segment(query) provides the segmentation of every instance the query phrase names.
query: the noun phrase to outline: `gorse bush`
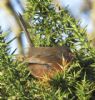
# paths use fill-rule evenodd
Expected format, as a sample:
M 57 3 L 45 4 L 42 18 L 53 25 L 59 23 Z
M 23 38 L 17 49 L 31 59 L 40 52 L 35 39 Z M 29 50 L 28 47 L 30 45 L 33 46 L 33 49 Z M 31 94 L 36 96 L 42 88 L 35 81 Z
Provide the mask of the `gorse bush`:
M 31 41 L 34 45 L 35 47 L 42 46 L 46 47 L 47 46 L 60 46 L 64 45 L 70 48 L 70 49 L 74 55 L 74 58 L 71 65 L 65 71 L 60 73 L 56 75 L 48 82 L 39 81 L 32 77 L 29 72 L 28 69 L 27 65 L 15 59 L 14 61 L 13 57 L 14 59 L 13 54 L 9 55 L 8 54 L 9 50 L 8 46 L 10 42 L 6 43 L 5 42 L 5 36 L 4 34 L 0 34 L 0 99 L 3 100 L 55 100 L 94 100 L 95 96 L 94 97 L 95 91 L 95 49 L 90 47 L 90 43 L 87 39 L 86 34 L 86 30 L 80 28 L 80 22 L 75 20 L 69 13 L 67 10 L 63 9 L 59 10 L 61 11 L 56 13 L 55 8 L 53 4 L 52 5 L 50 0 L 28 0 L 28 4 L 24 17 L 26 18 L 27 22 L 28 31 L 30 32 L 31 36 Z
M 32 43 L 36 46 L 54 46 L 66 44 L 71 46 L 76 45 L 76 46 L 78 45 L 77 42 L 80 42 L 80 44 L 84 42 L 84 44 L 81 45 L 85 45 L 85 43 L 87 40 L 85 37 L 86 34 L 85 33 L 84 35 L 85 31 L 86 30 L 80 29 L 79 25 L 80 23 L 73 18 L 68 12 L 67 10 L 63 9 L 58 12 L 58 14 L 55 10 L 55 8 L 54 4 L 51 4 L 51 0 L 45 0 L 47 1 L 39 0 L 29 0 L 28 3 L 28 7 L 25 14 L 26 19 L 29 23 L 28 29 L 31 34 L 31 39 Z M 83 38 L 81 37 L 82 35 L 83 37 Z

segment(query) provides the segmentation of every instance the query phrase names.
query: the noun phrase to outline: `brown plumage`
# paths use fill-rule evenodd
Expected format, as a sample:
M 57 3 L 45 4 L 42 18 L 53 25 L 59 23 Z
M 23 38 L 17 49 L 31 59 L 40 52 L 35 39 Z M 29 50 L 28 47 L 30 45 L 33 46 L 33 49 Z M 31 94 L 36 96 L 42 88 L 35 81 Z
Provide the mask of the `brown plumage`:
M 42 78 L 46 75 L 49 75 L 47 76 L 51 77 L 56 73 L 60 71 L 63 71 L 65 66 L 66 67 L 68 67 L 68 66 L 72 60 L 73 56 L 71 52 L 70 53 L 69 49 L 63 46 L 61 47 L 45 47 L 35 48 L 33 47 L 29 50 L 31 51 L 27 60 L 25 61 L 28 62 L 29 66 L 29 68 L 31 71 L 32 75 L 36 77 L 37 78 Z M 61 67 L 62 65 L 63 67 Z
M 30 70 L 32 75 L 37 78 L 39 79 L 43 79 L 45 75 L 46 76 L 51 77 L 57 73 L 57 72 L 65 70 L 64 69 L 64 67 L 68 67 L 68 66 L 70 63 L 73 57 L 72 53 L 70 52 L 69 48 L 65 47 L 66 46 L 58 47 L 41 47 L 37 48 L 33 47 L 33 45 L 31 43 L 29 33 L 27 30 L 24 19 L 23 18 L 19 13 L 18 15 L 21 25 L 27 36 L 28 42 L 29 40 L 30 47 L 28 55 L 28 59 L 27 57 L 26 62 L 28 63 L 29 69 Z

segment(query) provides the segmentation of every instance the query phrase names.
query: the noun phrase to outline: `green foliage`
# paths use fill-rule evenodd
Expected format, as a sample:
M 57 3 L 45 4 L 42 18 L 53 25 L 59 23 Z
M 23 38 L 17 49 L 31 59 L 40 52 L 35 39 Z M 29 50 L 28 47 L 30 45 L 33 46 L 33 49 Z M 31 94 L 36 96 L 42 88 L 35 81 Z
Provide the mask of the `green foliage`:
M 28 23 L 28 29 L 31 34 L 31 42 L 36 46 L 53 46 L 64 45 L 68 46 L 73 53 L 75 57 L 71 64 L 69 68 L 62 72 L 56 75 L 48 82 L 42 82 L 35 79 L 31 76 L 28 70 L 27 65 L 24 65 L 23 63 L 13 59 L 13 55 L 8 55 L 8 53 L 10 49 L 8 48 L 9 42 L 5 43 L 4 35 L 0 34 L 0 95 L 1 95 L 0 99 L 5 100 L 57 100 L 94 100 L 95 96 L 94 97 L 95 91 L 95 52 L 94 48 L 91 48 L 86 36 L 86 32 L 85 29 L 81 29 L 79 21 L 77 21 L 69 14 L 67 10 L 64 9 L 57 13 L 55 10 L 53 3 L 51 6 L 51 0 L 28 0 L 28 4 L 27 9 L 25 13 L 25 17 Z
M 74 47 L 78 45 L 77 42 L 81 45 L 83 45 L 83 44 L 80 44 L 83 43 L 84 41 L 84 45 L 87 40 L 86 38 L 85 40 L 85 30 L 81 29 L 80 29 L 79 25 L 81 24 L 73 18 L 68 12 L 68 11 L 64 9 L 60 10 L 61 11 L 57 13 L 55 10 L 55 8 L 54 4 L 51 4 L 51 0 L 44 0 L 46 1 L 40 0 L 28 0 L 28 7 L 25 14 L 25 17 L 28 23 L 29 22 L 28 26 L 29 24 L 28 30 L 29 30 L 31 34 L 31 38 L 32 42 L 35 46 L 52 46 L 63 45 L 63 44 Z

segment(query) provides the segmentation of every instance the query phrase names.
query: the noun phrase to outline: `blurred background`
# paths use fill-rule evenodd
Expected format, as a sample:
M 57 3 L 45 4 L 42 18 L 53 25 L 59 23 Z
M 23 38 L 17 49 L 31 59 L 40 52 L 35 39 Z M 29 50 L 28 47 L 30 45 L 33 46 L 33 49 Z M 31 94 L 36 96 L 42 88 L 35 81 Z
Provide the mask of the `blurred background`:
M 9 33 L 9 34 L 6 39 L 6 41 L 8 41 L 14 38 L 15 37 L 19 37 L 16 39 L 12 42 L 11 42 L 10 46 L 11 50 L 10 53 L 16 49 L 17 48 L 16 52 L 15 53 L 15 54 L 19 54 L 23 53 L 25 49 L 23 49 L 28 47 L 28 45 L 27 40 L 24 33 L 23 33 L 19 23 L 18 20 L 17 16 L 16 15 L 16 11 L 18 14 L 18 12 L 22 14 L 23 14 L 25 9 L 26 9 L 26 6 L 27 0 L 0 0 L 0 22 L 1 30 L 6 33 L 6 32 Z M 95 46 L 95 27 L 94 29 L 95 23 L 95 0 L 54 0 L 56 4 L 57 3 L 60 3 L 58 4 L 62 7 L 67 7 L 68 5 L 68 9 L 71 14 L 77 19 L 81 20 L 81 27 L 87 27 L 87 35 L 89 40 L 92 40 L 92 45 Z

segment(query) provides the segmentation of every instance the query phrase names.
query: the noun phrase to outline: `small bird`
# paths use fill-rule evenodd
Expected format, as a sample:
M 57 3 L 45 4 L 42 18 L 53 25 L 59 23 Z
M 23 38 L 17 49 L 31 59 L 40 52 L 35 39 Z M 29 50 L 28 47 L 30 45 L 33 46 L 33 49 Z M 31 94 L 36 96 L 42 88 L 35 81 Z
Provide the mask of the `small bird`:
M 73 54 L 70 52 L 69 48 L 65 47 L 67 46 L 51 47 L 33 47 L 32 43 L 31 42 L 30 36 L 28 31 L 24 20 L 21 14 L 19 14 L 17 15 L 21 24 L 21 25 L 27 36 L 27 38 L 29 42 L 30 47 L 29 49 L 28 56 L 25 60 L 26 63 L 27 61 L 29 69 L 31 72 L 31 73 L 35 78 L 40 79 L 44 79 L 45 76 L 50 77 L 50 78 L 54 76 L 57 73 L 61 71 L 64 71 L 64 68 L 69 66 L 69 65 L 73 58 Z
M 64 67 L 68 67 L 70 63 L 72 60 L 73 56 L 71 52 L 70 53 L 69 49 L 64 46 L 60 47 L 41 47 L 37 48 L 33 47 L 30 49 L 30 53 L 28 59 L 27 57 L 26 62 L 28 62 L 29 68 L 31 70 L 31 74 L 37 78 L 41 79 L 42 78 L 46 75 L 49 75 L 47 76 L 51 77 L 56 73 L 60 71 L 64 71 Z

